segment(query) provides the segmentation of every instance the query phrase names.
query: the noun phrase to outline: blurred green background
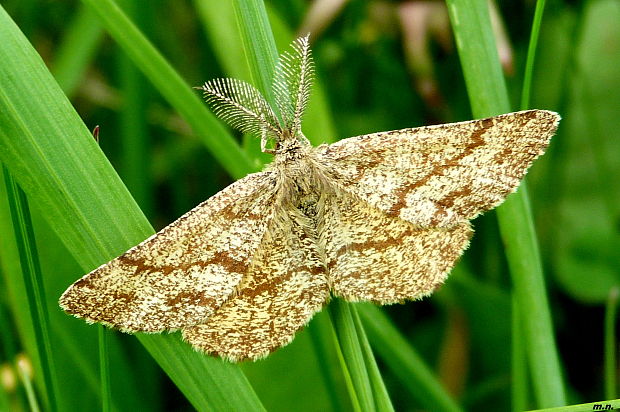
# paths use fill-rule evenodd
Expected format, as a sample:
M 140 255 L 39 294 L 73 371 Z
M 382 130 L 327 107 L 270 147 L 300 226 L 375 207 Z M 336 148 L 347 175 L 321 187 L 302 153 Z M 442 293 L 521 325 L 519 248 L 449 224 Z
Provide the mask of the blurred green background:
M 531 108 L 556 110 L 564 117 L 546 155 L 536 162 L 527 178 L 563 376 L 570 404 L 606 399 L 604 367 L 604 317 L 611 291 L 620 285 L 620 3 L 614 0 L 547 2 L 534 69 Z M 431 1 L 276 0 L 266 2 L 269 19 L 280 52 L 299 34 L 310 32 L 318 82 L 303 129 L 315 144 L 371 132 L 472 119 L 471 110 L 445 4 Z M 191 127 L 110 36 L 88 2 L 69 1 L 3 0 L 1 5 L 38 52 L 89 130 L 100 126 L 99 145 L 155 229 L 163 227 L 234 180 Z M 445 285 L 429 299 L 381 308 L 463 410 L 511 410 L 512 375 L 511 281 L 494 211 L 474 220 L 476 232 L 471 246 Z M 233 77 L 251 81 L 233 8 L 229 1 L 148 1 L 126 0 L 116 2 L 190 86 L 217 77 Z M 352 410 L 336 349 L 316 337 L 331 335 L 330 321 L 324 310 L 290 345 L 259 362 L 242 364 L 242 369 L 267 411 Z M 70 283 L 86 273 L 48 225 L 45 209 L 34 207 L 33 220 L 49 306 L 56 366 L 64 410 L 98 410 L 100 402 L 97 361 L 97 329 L 60 312 L 55 300 Z M 19 269 L 7 206 L 2 199 L 0 222 L 0 329 L 0 410 L 29 410 L 26 392 L 13 367 L 16 358 L 31 359 L 33 327 L 23 293 L 12 277 Z M 134 337 L 117 333 L 110 336 L 112 391 L 116 410 L 191 411 L 192 406 Z M 514 110 L 518 109 L 535 2 L 505 1 L 491 7 L 499 53 Z M 433 410 L 389 361 L 378 355 L 379 368 L 396 411 Z M 257 167 L 268 158 L 258 153 L 259 140 L 233 133 Z M 41 378 L 35 363 L 35 390 L 41 404 Z M 0 89 L 10 88 L 11 78 L 0 78 Z M 530 393 L 527 407 L 537 406 Z M 377 341 L 369 331 L 372 348 Z

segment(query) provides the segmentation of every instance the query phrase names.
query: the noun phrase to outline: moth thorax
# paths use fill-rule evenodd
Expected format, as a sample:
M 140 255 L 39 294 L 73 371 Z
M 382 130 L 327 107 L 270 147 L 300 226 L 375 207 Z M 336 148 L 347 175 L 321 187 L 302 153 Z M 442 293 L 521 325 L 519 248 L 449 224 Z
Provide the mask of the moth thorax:
M 308 155 L 308 147 L 303 146 L 299 141 L 291 140 L 281 142 L 279 147 L 276 151 L 276 155 L 275 159 L 276 163 L 279 163 L 287 168 L 292 167 L 293 169 L 306 167 L 305 162 Z M 296 174 L 294 170 L 292 172 Z
M 282 152 L 295 149 L 300 146 L 309 145 L 309 141 L 303 134 L 300 130 L 294 131 L 287 129 L 281 132 L 277 139 L 275 148 L 277 152 Z
M 319 197 L 318 193 L 307 193 L 299 198 L 299 202 L 296 208 L 301 211 L 304 215 L 314 220 L 316 219 L 317 215 L 317 205 Z

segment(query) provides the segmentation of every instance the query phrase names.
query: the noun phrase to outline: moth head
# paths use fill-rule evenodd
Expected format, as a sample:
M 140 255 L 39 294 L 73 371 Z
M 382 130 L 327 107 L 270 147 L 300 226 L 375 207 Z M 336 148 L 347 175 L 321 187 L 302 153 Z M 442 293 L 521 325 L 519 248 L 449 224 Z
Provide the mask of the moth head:
M 214 114 L 235 128 L 243 132 L 261 136 L 261 151 L 274 154 L 284 150 L 290 150 L 295 144 L 304 145 L 309 143 L 301 130 L 301 122 L 310 94 L 314 69 L 309 43 L 309 34 L 295 40 L 291 45 L 291 50 L 280 54 L 273 76 L 272 93 L 276 106 L 272 107 L 259 91 L 253 86 L 243 81 L 230 78 L 221 78 L 208 81 L 199 89 L 203 90 L 205 99 L 212 108 Z

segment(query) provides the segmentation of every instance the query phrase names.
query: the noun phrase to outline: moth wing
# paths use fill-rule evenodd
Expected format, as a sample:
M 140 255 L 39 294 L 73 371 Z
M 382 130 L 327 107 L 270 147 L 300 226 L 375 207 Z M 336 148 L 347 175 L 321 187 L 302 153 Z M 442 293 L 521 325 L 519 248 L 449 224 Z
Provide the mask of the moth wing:
M 132 332 L 139 331 L 154 332 L 173 329 L 202 322 L 231 295 L 249 267 L 249 263 L 267 228 L 273 211 L 271 199 L 276 181 L 269 171 L 249 175 L 229 186 L 193 209 L 168 226 L 117 258 L 89 273 L 69 287 L 60 299 L 60 306 L 66 311 L 89 322 L 98 322 Z
M 469 219 L 500 204 L 508 194 L 515 191 L 533 161 L 543 153 L 557 128 L 560 118 L 557 113 L 541 110 L 528 110 L 479 120 L 378 133 L 354 137 L 317 148 L 317 162 L 331 181 L 339 182 L 339 188 L 392 216 L 396 216 L 422 227 L 449 227 Z
M 329 290 L 324 263 L 319 253 L 316 231 L 298 210 L 292 209 L 274 218 L 255 256 L 247 275 L 239 286 L 236 296 L 225 303 L 203 324 L 183 329 L 183 338 L 198 350 L 215 354 L 233 361 L 262 358 L 276 349 L 289 343 L 299 329 L 306 325 L 314 314 L 322 308 L 329 296 Z
M 336 193 L 328 198 L 325 209 L 325 248 L 326 261 L 332 293 L 349 301 L 370 301 L 383 304 L 396 303 L 408 299 L 419 299 L 432 293 L 445 279 L 457 260 L 468 245 L 472 232 L 469 222 L 460 223 L 449 228 L 422 228 L 395 216 L 391 216 L 344 192 Z

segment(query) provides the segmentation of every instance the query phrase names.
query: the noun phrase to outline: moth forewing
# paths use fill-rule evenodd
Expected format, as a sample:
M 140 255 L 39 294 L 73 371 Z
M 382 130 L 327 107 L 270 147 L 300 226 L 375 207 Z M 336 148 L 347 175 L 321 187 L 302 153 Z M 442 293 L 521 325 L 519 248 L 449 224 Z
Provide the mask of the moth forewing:
M 127 331 L 157 332 L 177 329 L 204 321 L 235 291 L 249 267 L 251 258 L 258 248 L 272 216 L 273 189 L 276 185 L 270 172 L 261 172 L 249 175 L 226 188 L 154 235 L 117 258 L 89 273 L 69 287 L 60 298 L 60 305 L 65 311 L 91 322 L 99 322 Z
M 182 329 L 184 339 L 197 349 L 235 361 L 260 358 L 291 341 L 295 333 L 327 302 L 330 293 L 351 301 L 369 301 L 385 304 L 424 297 L 441 285 L 468 243 L 472 232 L 469 220 L 502 202 L 519 184 L 532 162 L 543 153 L 561 118 L 555 113 L 542 110 L 523 111 L 480 120 L 363 135 L 313 149 L 301 131 L 301 118 L 310 93 L 312 62 L 307 35 L 292 44 L 293 52 L 282 54 L 274 78 L 274 92 L 281 119 L 253 86 L 231 78 L 208 81 L 202 88 L 215 114 L 237 129 L 260 136 L 262 151 L 275 154 L 275 161 L 263 171 L 238 180 L 152 237 L 72 284 L 59 301 L 64 310 L 90 322 L 99 322 L 127 331 L 156 331 Z M 269 137 L 275 140 L 274 149 L 266 147 Z
M 319 149 L 318 157 L 331 172 L 343 191 L 361 199 L 391 216 L 396 216 L 422 227 L 448 227 L 466 221 L 499 204 L 516 189 L 533 161 L 544 152 L 559 123 L 560 117 L 557 113 L 541 110 L 529 110 L 478 120 L 377 133 L 349 138 Z

